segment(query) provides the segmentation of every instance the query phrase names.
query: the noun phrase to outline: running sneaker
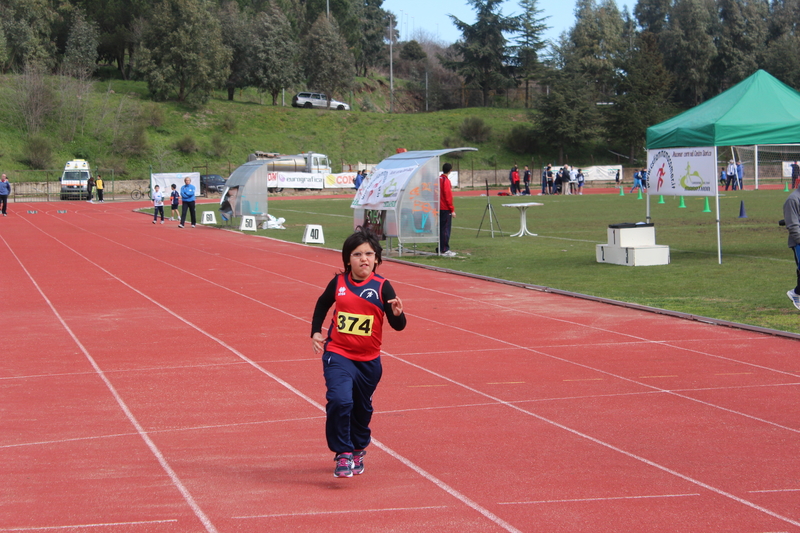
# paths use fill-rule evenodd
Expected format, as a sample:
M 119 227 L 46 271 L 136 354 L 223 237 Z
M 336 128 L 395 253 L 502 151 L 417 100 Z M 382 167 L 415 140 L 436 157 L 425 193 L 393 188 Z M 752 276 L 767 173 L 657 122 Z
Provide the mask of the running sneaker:
M 449 250 L 445 252 L 441 255 L 448 257 L 454 257 L 458 254 L 457 253 L 451 250 Z
M 800 310 L 800 295 L 796 294 L 793 288 L 787 292 L 787 296 L 791 299 L 796 308 Z
M 179 224 L 178 227 L 179 228 L 184 228 L 184 225 L 183 224 Z
M 361 475 L 364 471 L 364 457 L 366 453 L 366 450 L 358 450 L 353 452 L 353 462 L 352 471 L 354 475 Z
M 335 460 L 336 464 L 334 472 L 334 477 L 353 477 L 353 453 L 342 453 L 335 456 Z

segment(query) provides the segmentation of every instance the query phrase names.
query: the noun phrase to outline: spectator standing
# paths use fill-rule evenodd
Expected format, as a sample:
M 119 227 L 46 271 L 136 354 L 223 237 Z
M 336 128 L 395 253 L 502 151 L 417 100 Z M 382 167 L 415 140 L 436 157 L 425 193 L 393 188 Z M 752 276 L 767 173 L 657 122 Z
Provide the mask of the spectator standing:
M 548 167 L 544 167 L 541 174 L 541 191 L 538 195 L 544 195 L 548 194 L 548 186 L 547 177 Z
M 638 170 L 634 172 L 633 178 L 634 182 L 629 194 L 631 193 L 639 187 L 640 193 L 642 189 L 641 172 Z
M 177 227 L 184 228 L 187 212 L 187 210 L 190 214 L 191 220 L 191 227 L 196 228 L 196 212 L 195 208 L 196 198 L 195 196 L 196 192 L 195 187 L 191 182 L 191 178 L 187 177 L 183 180 L 185 184 L 181 187 L 180 192 L 182 203 L 182 207 L 180 223 Z
M 736 177 L 736 166 L 733 159 L 731 159 L 727 167 L 726 172 L 726 179 L 725 190 L 727 191 L 731 185 L 735 186 L 734 181 Z
M 364 177 L 361 170 L 358 170 L 356 175 L 354 179 L 354 187 L 357 191 L 359 189 L 363 181 Z
M 574 167 L 570 167 L 569 174 L 569 190 L 570 194 L 577 194 L 577 171 Z
M 7 203 L 8 197 L 11 193 L 11 186 L 7 178 L 7 176 L 4 172 L 0 178 L 0 205 L 3 217 L 7 216 Z
M 738 161 L 736 166 L 737 180 L 737 184 L 736 184 L 739 190 L 743 190 L 743 182 L 744 172 L 743 165 L 741 161 Z
M 615 176 L 615 183 L 618 188 L 620 187 L 620 172 L 618 169 Z
M 449 258 L 458 255 L 450 249 L 449 243 L 451 232 L 452 220 L 456 215 L 452 193 L 452 187 L 449 178 L 452 167 L 451 163 L 445 163 L 442 168 L 442 173 L 439 178 L 440 200 L 439 215 L 440 244 L 437 252 Z
M 585 177 L 582 171 L 582 169 L 578 169 L 576 177 L 577 182 L 578 194 L 581 195 L 583 194 L 583 188 L 585 180 Z
M 530 194 L 531 171 L 527 165 L 524 168 L 523 177 L 523 181 L 525 189 L 523 194 L 529 196 Z
M 172 183 L 171 186 L 170 198 L 171 202 L 171 216 L 170 220 L 180 220 L 180 216 L 178 212 L 179 206 L 180 194 L 177 190 L 176 184 Z
M 154 206 L 154 215 L 153 224 L 156 224 L 159 213 L 161 217 L 161 224 L 164 224 L 164 197 L 159 185 L 155 185 L 154 189 L 152 193 L 152 198 Z
M 555 186 L 554 175 L 552 169 L 552 165 L 548 164 L 546 172 L 546 176 L 548 192 L 549 195 L 555 194 Z
M 796 287 L 788 291 L 787 295 L 792 301 L 796 308 L 800 311 L 800 189 L 795 188 L 785 201 L 783 207 L 783 211 L 786 229 L 789 233 L 788 240 L 788 246 L 792 251 L 796 264 L 796 274 L 797 280 Z
M 521 195 L 520 180 L 519 172 L 517 166 L 515 165 L 512 170 L 512 195 L 517 195 L 517 196 Z
M 511 169 L 509 173 L 510 189 L 510 194 L 511 196 L 515 196 L 517 192 L 514 177 L 517 167 L 515 164 Z M 518 182 L 518 176 L 517 178 L 517 184 Z
M 640 184 L 645 193 L 646 192 L 647 192 L 648 187 L 647 180 L 647 172 L 646 168 L 642 168 L 640 171 Z
M 800 178 L 800 166 L 797 161 L 793 161 L 795 162 L 791 166 L 792 189 L 796 189 L 797 185 L 798 178 Z
M 89 203 L 93 203 L 93 190 L 95 185 L 95 181 L 93 177 L 90 175 L 87 181 L 87 202 Z
M 101 176 L 98 173 L 95 183 L 95 187 L 97 194 L 99 204 L 100 203 L 104 203 L 104 182 Z

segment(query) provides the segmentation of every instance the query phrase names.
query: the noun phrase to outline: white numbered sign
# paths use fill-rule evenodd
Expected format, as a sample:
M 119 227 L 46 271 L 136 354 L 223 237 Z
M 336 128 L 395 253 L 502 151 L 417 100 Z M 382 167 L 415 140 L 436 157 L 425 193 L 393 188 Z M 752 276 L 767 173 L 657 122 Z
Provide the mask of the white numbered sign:
M 257 225 L 256 220 L 254 216 L 243 216 L 241 222 L 240 227 L 240 231 L 257 231 Z
M 210 211 L 204 211 L 203 214 L 202 219 L 202 223 L 205 224 L 217 224 L 215 213 L 216 212 Z
M 304 235 L 302 241 L 304 243 L 315 243 L 324 244 L 324 239 L 323 230 L 320 225 L 306 225 Z

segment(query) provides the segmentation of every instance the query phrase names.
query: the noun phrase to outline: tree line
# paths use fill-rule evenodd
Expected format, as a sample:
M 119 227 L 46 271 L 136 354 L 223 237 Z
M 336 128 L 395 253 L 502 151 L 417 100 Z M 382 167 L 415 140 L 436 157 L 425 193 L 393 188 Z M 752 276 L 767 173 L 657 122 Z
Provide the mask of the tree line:
M 372 70 L 387 72 L 389 40 L 395 45 L 395 67 L 407 80 L 406 89 L 421 98 L 424 89 L 429 111 L 469 104 L 457 91 L 474 90 L 481 96 L 476 105 L 493 105 L 493 98 L 506 91 L 525 92 L 524 103 L 539 112 L 514 135 L 520 151 L 527 152 L 547 145 L 563 158 L 566 152 L 600 142 L 616 148 L 633 158 L 642 152 L 646 127 L 713 96 L 762 68 L 794 87 L 800 87 L 800 31 L 796 30 L 800 0 L 637 0 L 631 13 L 619 9 L 614 0 L 576 0 L 574 26 L 563 31 L 554 43 L 543 37 L 549 27 L 537 0 L 519 0 L 517 14 L 503 15 L 500 0 L 467 0 L 477 16 L 472 24 L 450 17 L 463 36 L 455 43 L 441 43 L 428 37 L 398 44 L 394 16 L 382 8 L 382 0 L 0 0 L 0 66 L 4 72 L 23 73 L 27 69 L 64 74 L 80 79 L 89 79 L 99 63 L 114 65 L 123 79 L 144 79 L 154 100 L 172 99 L 202 105 L 216 89 L 225 88 L 231 100 L 239 89 L 252 86 L 276 99 L 284 87 L 304 86 L 333 95 L 349 89 L 355 76 L 365 76 Z

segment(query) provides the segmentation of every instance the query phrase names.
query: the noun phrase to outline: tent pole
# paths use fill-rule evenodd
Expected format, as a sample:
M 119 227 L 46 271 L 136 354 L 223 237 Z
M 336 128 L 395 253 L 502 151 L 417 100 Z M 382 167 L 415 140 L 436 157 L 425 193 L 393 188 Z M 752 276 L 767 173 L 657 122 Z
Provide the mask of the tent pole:
M 716 215 L 717 236 L 718 254 L 718 264 L 722 264 L 721 255 L 721 239 L 720 216 L 719 193 L 719 187 L 718 180 L 714 178 L 713 182 L 715 183 L 715 193 Z M 717 154 L 717 148 L 715 145 L 715 161 L 718 161 Z
M 650 200 L 650 189 L 651 188 L 647 187 L 646 210 L 646 223 L 651 223 L 651 214 L 650 207 L 651 209 Z M 649 179 L 649 172 L 648 174 L 648 181 Z

